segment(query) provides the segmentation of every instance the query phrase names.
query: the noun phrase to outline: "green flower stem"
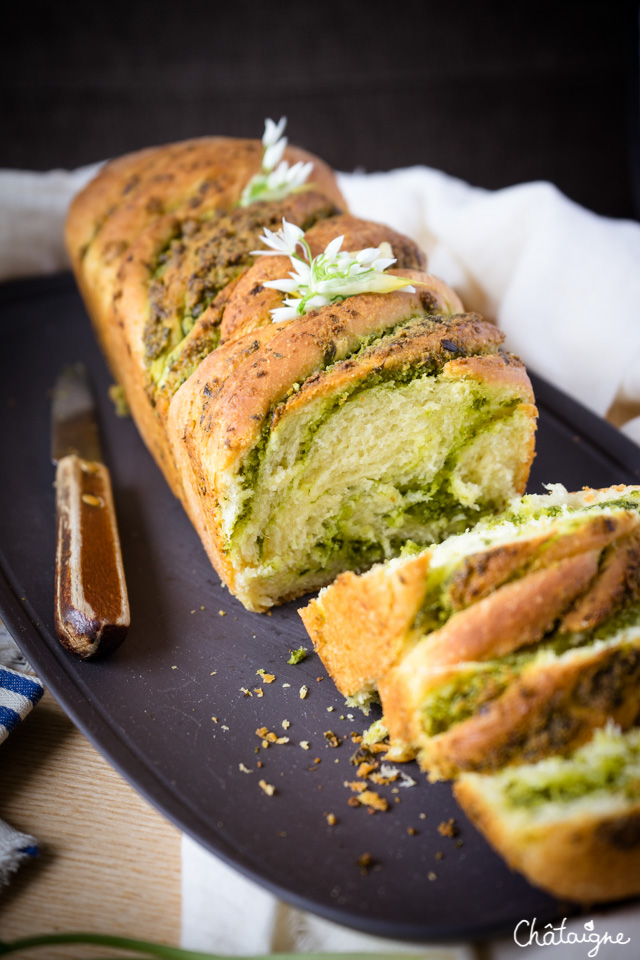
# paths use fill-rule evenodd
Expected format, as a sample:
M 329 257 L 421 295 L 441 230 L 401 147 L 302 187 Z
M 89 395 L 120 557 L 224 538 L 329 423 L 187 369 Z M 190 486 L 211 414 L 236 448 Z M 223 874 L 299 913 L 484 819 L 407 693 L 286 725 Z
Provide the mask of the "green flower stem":
M 9 942 L 0 942 L 0 958 L 16 952 L 51 945 L 65 945 L 74 944 L 95 945 L 133 952 L 161 960 L 238 960 L 237 957 L 193 951 L 161 944 L 115 936 L 77 932 L 35 936 Z M 275 954 L 263 955 L 265 960 L 400 960 L 405 954 L 359 953 L 350 953 L 288 954 Z M 260 960 L 254 956 L 243 960 Z

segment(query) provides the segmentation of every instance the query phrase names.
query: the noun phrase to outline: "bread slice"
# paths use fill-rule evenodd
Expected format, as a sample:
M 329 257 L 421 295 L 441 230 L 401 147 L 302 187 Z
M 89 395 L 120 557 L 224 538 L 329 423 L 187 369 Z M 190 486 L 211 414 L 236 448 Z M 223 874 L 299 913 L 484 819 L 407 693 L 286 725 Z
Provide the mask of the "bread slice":
M 503 515 L 488 519 L 434 547 L 394 559 L 359 576 L 347 571 L 299 612 L 317 650 L 341 692 L 356 702 L 366 702 L 387 672 L 419 643 L 419 648 L 405 668 L 436 671 L 463 661 L 495 657 L 540 639 L 563 614 L 565 631 L 593 628 L 632 592 L 640 559 L 640 487 L 621 486 L 570 493 L 557 483 L 544 495 L 530 495 L 513 501 Z
M 610 724 L 596 732 L 591 740 L 568 757 L 554 757 L 533 764 L 507 768 L 493 775 L 471 773 L 463 774 L 454 787 L 456 798 L 472 821 L 509 865 L 525 875 L 529 881 L 557 897 L 587 903 L 611 901 L 640 894 L 640 729 L 635 727 L 624 734 Z
M 468 524 L 470 517 L 495 512 L 526 482 L 533 451 L 536 412 L 529 380 L 520 361 L 498 351 L 503 337 L 496 327 L 475 315 L 457 314 L 459 300 L 444 284 L 417 270 L 401 272 L 416 283 L 416 293 L 362 294 L 311 313 L 291 324 L 272 324 L 230 342 L 208 357 L 174 397 L 169 420 L 175 457 L 184 478 L 188 509 L 213 561 L 232 590 L 249 609 L 260 610 L 326 584 L 344 569 L 363 569 L 382 558 L 397 554 L 407 539 L 426 544 Z
M 640 609 L 634 607 L 589 634 L 566 635 L 557 632 L 538 645 L 514 655 L 477 662 L 465 662 L 435 674 L 422 668 L 413 652 L 379 682 L 385 722 L 392 738 L 415 746 L 421 767 L 432 780 L 455 777 L 462 771 L 496 770 L 507 764 L 528 762 L 576 747 L 587 740 L 593 731 L 611 718 L 626 729 L 640 719 Z

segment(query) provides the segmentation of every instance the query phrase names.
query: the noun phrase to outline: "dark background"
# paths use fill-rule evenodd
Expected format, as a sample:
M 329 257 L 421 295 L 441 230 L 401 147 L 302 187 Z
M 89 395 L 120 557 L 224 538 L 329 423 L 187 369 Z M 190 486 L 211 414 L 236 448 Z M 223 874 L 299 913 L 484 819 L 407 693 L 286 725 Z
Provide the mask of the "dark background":
M 527 180 L 548 178 L 574 199 L 595 210 L 615 217 L 639 215 L 637 3 L 620 0 L 592 2 L 414 2 L 276 2 L 122 2 L 48 3 L 0 1 L 0 166 L 39 169 L 76 166 L 151 144 L 211 133 L 244 136 L 261 136 L 264 116 L 288 115 L 291 139 L 324 157 L 337 168 L 375 170 L 424 163 L 483 186 L 496 188 Z

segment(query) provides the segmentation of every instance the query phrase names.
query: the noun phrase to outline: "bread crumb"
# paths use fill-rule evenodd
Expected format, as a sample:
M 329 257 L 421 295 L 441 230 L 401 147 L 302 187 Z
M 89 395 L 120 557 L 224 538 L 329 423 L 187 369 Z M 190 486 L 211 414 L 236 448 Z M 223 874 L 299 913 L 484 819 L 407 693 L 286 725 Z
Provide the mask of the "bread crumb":
M 308 741 L 304 740 L 299 742 L 300 747 L 305 750 L 309 750 L 310 749 L 310 745 Z
M 407 830 L 408 835 L 413 836 L 417 835 L 418 833 L 417 829 L 413 827 L 408 827 Z
M 258 737 L 262 738 L 266 737 L 266 735 L 268 732 L 268 728 L 265 726 L 257 729 L 256 729 L 255 733 Z
M 218 723 L 218 717 L 216 716 L 212 716 L 211 718 L 213 722 Z
M 229 727 L 228 726 L 223 724 L 222 726 L 221 724 L 221 729 L 224 731 L 228 731 L 229 729 Z
M 438 827 L 438 833 L 444 837 L 454 838 L 458 835 L 459 831 L 454 819 L 455 818 L 451 818 L 447 821 L 442 821 Z
M 334 826 L 338 822 L 336 816 L 332 813 L 330 813 L 326 815 L 326 818 L 327 822 L 330 826 Z
M 196 610 L 194 609 L 190 611 L 191 614 L 195 614 L 196 612 Z
M 211 671 L 210 676 L 218 675 L 217 674 L 217 670 L 213 670 L 215 671 Z
M 252 693 L 249 689 L 245 687 L 241 687 L 240 690 L 245 698 L 248 697 L 252 697 Z
M 277 738 L 275 742 L 280 745 L 282 744 L 286 744 L 290 742 L 290 738 L 285 736 L 284 736 Z
M 286 719 L 282 721 L 282 726 L 285 730 L 290 728 L 291 726 L 291 722 Z
M 353 792 L 358 793 L 364 792 L 367 788 L 365 783 L 360 781 L 344 781 L 343 786 L 349 789 Z
M 379 773 L 374 772 L 370 775 L 369 779 L 374 783 L 378 785 L 389 785 L 395 781 L 396 777 L 386 777 Z M 397 792 L 397 788 L 394 788 L 394 792 Z
M 323 733 L 323 735 L 328 745 L 333 748 L 336 748 L 340 746 L 342 742 L 340 738 L 332 731 L 328 730 Z
M 244 773 L 249 774 L 253 772 L 252 770 L 246 767 L 243 763 L 239 763 L 239 770 Z
M 386 812 L 389 808 L 389 804 L 387 800 L 374 791 L 369 790 L 365 790 L 358 794 L 357 797 L 358 802 L 363 805 L 371 808 L 372 810 Z
M 260 675 L 264 683 L 270 684 L 277 680 L 275 675 L 268 673 L 262 668 L 261 668 L 256 671 L 257 675 Z
M 289 683 L 283 683 L 282 686 L 284 688 L 290 688 L 291 684 Z
M 254 687 L 254 692 L 258 698 L 262 698 L 264 695 L 264 693 L 261 687 Z
M 327 712 L 332 712 L 336 709 L 335 708 L 334 706 L 329 706 L 325 709 L 327 709 Z
M 426 813 L 421 812 L 420 814 L 419 812 L 419 818 L 423 820 L 425 820 L 427 817 Z
M 367 852 L 360 855 L 357 860 L 357 864 L 360 870 L 362 876 L 366 876 L 369 870 L 378 865 L 377 863 L 371 855 L 371 854 Z
M 276 789 L 274 785 L 267 783 L 263 778 L 259 782 L 259 787 L 269 796 L 273 796 Z
M 437 853 L 436 851 L 435 858 L 437 860 L 442 860 L 444 859 L 444 855 L 442 851 L 438 851 Z
M 364 761 L 360 763 L 357 769 L 357 776 L 365 779 L 368 778 L 371 773 L 376 770 L 378 766 L 378 762 L 368 762 Z
M 308 654 L 308 649 L 302 646 L 294 650 L 290 650 L 290 656 L 287 663 L 291 665 L 296 665 L 300 663 L 305 660 Z
M 205 606 L 203 605 L 201 605 L 200 608 L 201 611 L 204 611 L 205 610 Z
M 218 615 L 221 616 L 226 616 L 227 614 L 225 610 L 220 609 L 218 612 Z
M 257 767 L 261 769 L 262 767 L 263 769 L 264 764 L 262 761 L 258 760 L 256 764 Z
M 429 881 L 433 881 L 437 880 L 437 876 L 435 872 L 431 871 L 428 874 L 428 879 Z
M 173 670 L 177 669 L 177 665 L 172 665 L 171 669 Z
M 300 699 L 304 699 L 307 697 L 308 693 L 308 688 L 305 684 L 300 688 L 299 693 L 299 695 Z

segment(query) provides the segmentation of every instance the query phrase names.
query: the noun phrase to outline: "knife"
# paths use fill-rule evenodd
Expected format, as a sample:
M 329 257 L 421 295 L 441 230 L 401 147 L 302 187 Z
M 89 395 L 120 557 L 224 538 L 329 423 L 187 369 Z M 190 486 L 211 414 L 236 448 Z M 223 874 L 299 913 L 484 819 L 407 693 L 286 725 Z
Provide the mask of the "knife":
M 130 612 L 109 474 L 102 458 L 94 403 L 86 369 L 81 363 L 63 368 L 54 386 L 52 412 L 52 461 L 57 464 L 56 481 L 57 537 L 55 581 L 55 619 L 56 631 L 63 645 L 82 658 L 101 656 L 114 650 L 124 640 L 130 624 Z

